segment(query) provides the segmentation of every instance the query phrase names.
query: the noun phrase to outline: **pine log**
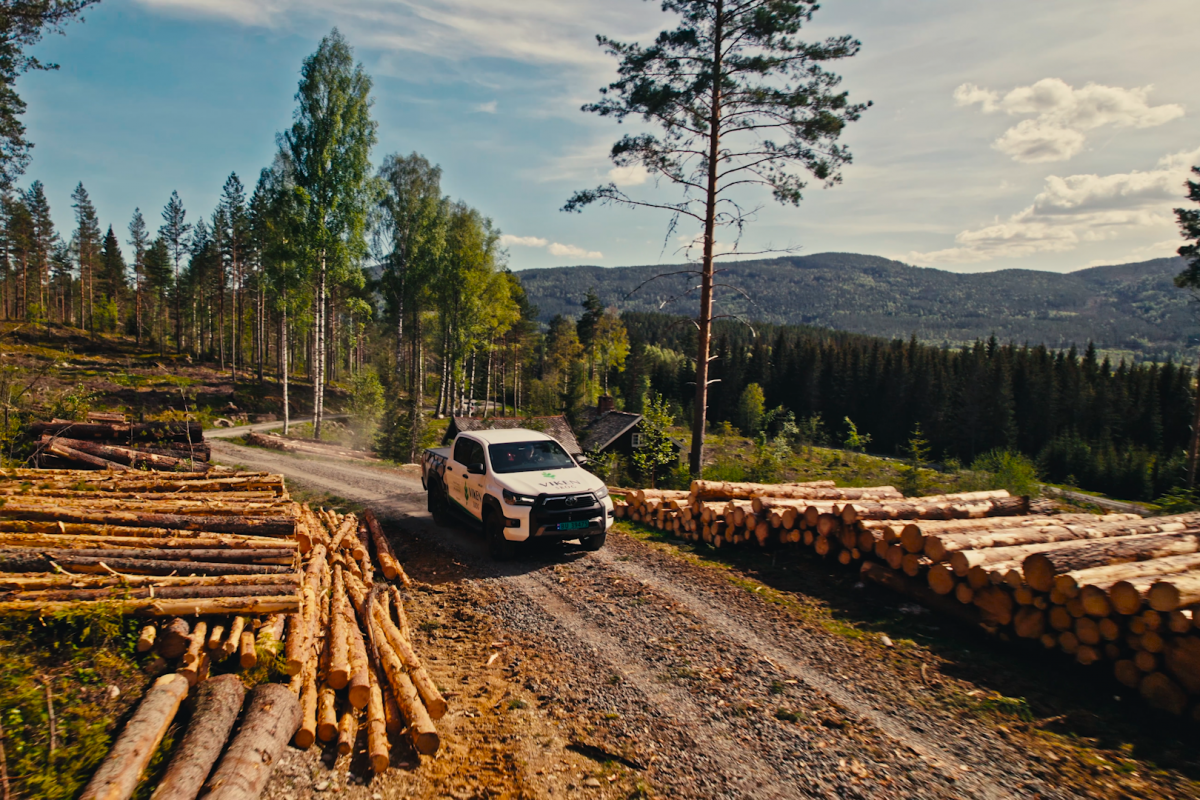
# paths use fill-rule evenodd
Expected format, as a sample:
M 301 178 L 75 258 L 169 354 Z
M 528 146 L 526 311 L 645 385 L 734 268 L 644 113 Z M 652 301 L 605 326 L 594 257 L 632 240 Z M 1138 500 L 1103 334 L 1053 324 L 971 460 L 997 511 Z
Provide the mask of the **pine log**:
M 1144 699 L 1152 706 L 1177 716 L 1181 715 L 1187 706 L 1188 700 L 1187 696 L 1179 686 L 1162 672 L 1152 672 L 1143 677 L 1138 688 Z
M 290 517 L 215 515 L 166 514 L 105 509 L 91 511 L 81 508 L 59 506 L 23 507 L 7 503 L 0 507 L 0 519 L 17 519 L 28 522 L 56 522 L 96 525 L 116 525 L 138 528 L 159 528 L 253 535 L 291 536 L 295 529 L 295 520 Z
M 1147 590 L 1146 599 L 1151 608 L 1160 612 L 1170 612 L 1182 607 L 1200 603 L 1200 572 L 1192 571 L 1187 573 L 1163 578 L 1153 583 Z
M 1014 612 L 1014 602 L 1010 592 L 997 586 L 985 586 L 975 592 L 973 601 L 976 606 L 981 609 L 984 621 L 989 621 L 999 625 L 1007 625 L 1012 621 Z
M 257 666 L 258 660 L 256 646 L 255 634 L 249 630 L 243 630 L 240 635 L 237 649 L 239 665 L 244 669 L 251 669 Z
M 98 548 L 34 548 L 0 547 L 0 559 L 13 559 L 16 564 L 24 557 L 43 553 L 57 563 L 66 564 L 77 559 L 88 559 L 79 563 L 93 564 L 98 563 L 90 559 L 185 562 L 199 564 L 261 564 L 279 566 L 286 566 L 292 563 L 295 551 L 290 549 L 269 549 L 151 548 L 147 547 L 102 549 Z
M 285 539 L 214 534 L 210 536 L 187 535 L 163 537 L 67 535 L 52 533 L 16 533 L 0 532 L 0 547 L 17 547 L 47 549 L 88 550 L 116 549 L 120 548 L 186 550 L 230 550 L 275 551 L 274 557 L 290 557 L 295 551 L 295 543 Z
M 241 636 L 247 621 L 246 617 L 242 616 L 235 616 L 232 621 L 224 642 L 221 645 L 224 659 L 228 657 L 238 650 L 241 643 Z
M 329 638 L 329 665 L 326 680 L 335 689 L 344 689 L 348 683 L 350 675 L 350 650 L 348 626 L 344 607 L 348 605 L 342 576 L 343 572 L 340 565 L 335 564 L 333 571 L 333 590 L 331 598 L 330 625 L 327 634 Z
M 157 650 L 161 657 L 168 660 L 178 658 L 185 652 L 190 642 L 190 625 L 186 620 L 176 617 L 167 621 L 162 627 L 161 634 L 158 638 Z
M 1092 541 L 1083 546 L 1073 543 L 1069 546 L 1031 554 L 1023 560 L 1022 569 L 1026 582 L 1036 590 L 1046 592 L 1053 588 L 1055 575 L 1108 565 L 1144 561 L 1200 551 L 1200 533 L 1180 533 L 1132 536 Z
M 408 723 L 408 729 L 414 748 L 419 753 L 432 756 L 439 749 L 440 741 L 436 730 L 416 689 L 405 670 L 400 660 L 386 639 L 380 625 L 378 616 L 374 615 L 371 622 L 372 640 L 382 663 L 383 669 L 404 718 Z
M 1000 497 L 998 498 L 962 501 L 934 499 L 928 502 L 919 497 L 903 501 L 874 503 L 864 502 L 847 503 L 842 510 L 842 521 L 849 522 L 859 520 L 914 519 L 955 519 L 1028 514 L 1030 500 L 1026 497 Z
M 400 659 L 419 694 L 432 720 L 440 719 L 448 712 L 448 705 L 431 678 L 421 664 L 410 643 L 402 636 L 400 631 L 392 622 L 385 609 L 375 607 L 375 620 L 379 625 L 386 639 Z
M 67 438 L 54 438 L 44 435 L 40 441 L 42 446 L 55 452 L 52 447 L 56 445 L 87 454 L 109 461 L 135 468 L 144 465 L 155 469 L 174 470 L 186 467 L 190 459 L 183 459 L 135 450 L 131 448 Z
M 956 551 L 1092 539 L 1102 539 L 1152 533 L 1177 533 L 1200 527 L 1200 519 L 1191 514 L 1179 517 L 1169 517 L 1086 524 L 1068 523 L 1049 518 L 1040 526 L 1024 524 L 1014 527 L 991 528 L 981 531 L 926 534 L 925 554 L 935 561 L 946 560 L 951 552 Z
M 186 733 L 174 752 L 166 772 L 160 780 L 150 800 L 194 800 L 199 794 L 207 777 L 223 750 L 243 705 L 245 690 L 240 679 L 236 676 L 227 674 L 213 677 L 203 682 L 197 689 L 195 705 Z
M 93 423 L 65 422 L 34 422 L 28 427 L 33 436 L 70 434 L 73 438 L 80 439 L 123 441 L 159 441 L 199 442 L 203 440 L 203 427 L 197 422 Z
M 129 470 L 132 468 L 121 463 L 75 449 L 60 442 L 55 441 L 41 447 L 41 452 L 47 453 L 69 461 L 88 465 L 100 470 L 123 471 Z
M 80 800 L 126 800 L 132 796 L 142 775 L 175 716 L 188 690 L 187 680 L 175 673 L 160 676 L 143 697 L 137 709 L 80 796 Z
M 399 578 L 405 587 L 411 587 L 412 582 L 394 555 L 389 542 L 380 525 L 375 515 L 370 509 L 365 509 L 364 518 L 369 529 L 376 548 L 376 557 L 385 576 L 389 580 L 395 580 Z
M 369 702 L 369 682 L 370 664 L 363 636 L 350 603 L 346 603 L 343 608 L 347 621 L 350 643 L 350 675 L 347 694 L 351 705 L 357 709 L 365 708 Z
M 978 612 L 972 606 L 965 606 L 947 597 L 941 596 L 902 574 L 874 562 L 864 561 L 861 568 L 862 577 L 884 586 L 921 604 L 938 612 L 971 624 L 979 624 L 980 620 Z
M 135 576 L 40 574 L 36 575 L 0 575 L 0 590 L 15 591 L 32 591 L 56 589 L 122 587 L 191 587 L 214 586 L 296 585 L 295 572 L 284 575 L 202 576 Z
M 152 598 L 137 600 L 118 599 L 94 601 L 20 601 L 0 602 L 0 614 L 53 614 L 91 609 L 117 614 L 155 616 L 193 616 L 208 615 L 225 616 L 235 614 L 257 615 L 293 611 L 299 607 L 299 599 L 294 595 L 271 595 L 267 596 L 202 598 Z
M 1193 695 L 1200 695 L 1200 636 L 1180 636 L 1173 638 L 1165 644 L 1163 651 L 1164 668 L 1179 682 L 1186 691 Z
M 300 676 L 300 691 L 298 699 L 301 712 L 301 721 L 295 733 L 294 743 L 297 748 L 307 749 L 315 743 L 317 734 L 317 721 L 318 689 L 316 681 L 317 659 L 311 658 L 304 662 Z
M 177 560 L 164 560 L 136 557 L 128 558 L 70 555 L 53 553 L 52 561 L 70 572 L 100 574 L 109 574 L 113 571 L 127 574 L 168 576 L 175 572 L 200 573 L 210 576 L 233 575 L 274 575 L 278 576 L 294 574 L 292 567 L 275 564 L 239 563 L 219 563 L 203 561 Z M 34 556 L 25 554 L 11 556 L 0 552 L 0 566 L 23 564 L 31 560 Z M 40 567 L 34 571 L 49 571 L 44 567 Z M 135 555 L 140 555 L 140 551 L 129 551 Z
M 784 497 L 790 492 L 802 492 L 807 490 L 835 488 L 836 484 L 832 481 L 819 481 L 803 483 L 773 484 L 739 483 L 697 480 L 691 483 L 689 497 L 693 500 L 712 500 L 751 499 L 756 493 L 766 496 Z M 636 502 L 640 505 L 643 500 Z
M 195 664 L 200 658 L 206 643 L 208 628 L 208 622 L 204 620 L 197 622 L 190 635 L 188 647 L 183 656 L 182 662 L 183 666 L 189 666 Z
M 1200 554 L 1187 554 L 1146 561 L 1105 566 L 1054 576 L 1054 590 L 1065 596 L 1076 596 L 1083 586 L 1092 585 L 1106 589 L 1115 609 L 1122 614 L 1131 615 L 1140 610 L 1144 594 L 1155 581 L 1164 576 L 1173 576 L 1200 568 Z
M 338 755 L 349 755 L 353 749 L 358 730 L 357 711 L 353 708 L 346 708 L 340 718 L 338 728 Z
M 265 788 L 275 764 L 280 758 L 287 743 L 300 724 L 300 708 L 294 696 L 282 684 L 261 684 L 252 691 L 248 707 L 237 735 L 229 745 L 215 772 L 206 784 L 208 791 L 204 800 L 256 800 Z
M 210 629 L 207 640 L 206 647 L 209 651 L 220 650 L 226 633 L 226 627 L 222 624 L 214 624 Z
M 1121 659 L 1114 662 L 1114 674 L 1117 680 L 1128 688 L 1136 689 L 1140 683 L 1142 674 L 1132 660 L 1126 659 Z
M 138 653 L 150 651 L 154 645 L 157 633 L 157 628 L 152 624 L 143 627 L 139 636 L 136 648 Z
M 317 731 L 317 739 L 328 743 L 337 739 L 339 721 L 336 711 L 336 692 L 326 681 L 320 685 L 318 696 Z
M 389 746 L 386 727 L 384 703 L 379 681 L 373 670 L 370 675 L 368 714 L 367 720 L 368 728 L 368 753 L 373 772 L 377 775 L 386 771 L 390 765 Z
M 1012 620 L 1015 632 L 1019 638 L 1038 639 L 1045 633 L 1045 625 L 1046 621 L 1044 612 L 1032 606 L 1021 606 L 1015 613 Z

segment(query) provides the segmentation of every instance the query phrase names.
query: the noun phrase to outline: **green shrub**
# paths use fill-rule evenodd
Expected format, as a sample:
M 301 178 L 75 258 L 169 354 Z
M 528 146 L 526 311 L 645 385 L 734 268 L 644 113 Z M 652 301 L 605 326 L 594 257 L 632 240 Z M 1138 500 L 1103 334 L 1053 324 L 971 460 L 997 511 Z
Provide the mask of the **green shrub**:
M 978 473 L 987 473 L 990 477 L 986 479 L 989 488 L 1004 489 L 1017 496 L 1026 495 L 1034 498 L 1040 494 L 1040 484 L 1036 465 L 1025 455 L 1011 451 L 996 449 L 976 458 L 971 466 L 971 470 Z

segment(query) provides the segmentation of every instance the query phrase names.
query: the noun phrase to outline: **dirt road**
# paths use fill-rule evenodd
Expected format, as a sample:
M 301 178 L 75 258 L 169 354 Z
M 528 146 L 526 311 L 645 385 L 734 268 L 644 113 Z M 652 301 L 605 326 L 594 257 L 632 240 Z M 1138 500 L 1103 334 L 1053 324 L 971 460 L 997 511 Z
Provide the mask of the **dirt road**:
M 227 464 L 281 472 L 302 488 L 377 510 L 414 578 L 430 585 L 411 596 L 424 632 L 420 646 L 456 710 L 443 721 L 444 753 L 421 763 L 411 752 L 394 752 L 395 770 L 372 782 L 360 757 L 338 761 L 332 753 L 289 751 L 267 794 L 286 799 L 343 791 L 350 797 L 735 797 L 1193 797 L 1198 792 L 1195 736 L 1168 726 L 1131 741 L 1143 719 L 1097 733 L 1087 726 L 1125 719 L 1107 680 L 1074 678 L 1070 666 L 1050 674 L 1046 697 L 1032 706 L 995 689 L 1037 680 L 1042 671 L 969 629 L 951 630 L 894 597 L 815 562 L 760 572 L 707 562 L 673 545 L 618 533 L 596 554 L 565 546 L 533 550 L 512 564 L 492 564 L 481 537 L 469 530 L 435 527 L 425 512 L 425 494 L 412 474 L 305 458 L 213 441 L 214 457 Z M 914 621 L 872 630 L 871 608 L 889 625 L 901 607 Z M 847 617 L 833 615 L 823 597 L 853 597 Z M 902 637 L 928 627 L 931 646 Z M 1103 695 L 1088 707 L 1092 681 Z

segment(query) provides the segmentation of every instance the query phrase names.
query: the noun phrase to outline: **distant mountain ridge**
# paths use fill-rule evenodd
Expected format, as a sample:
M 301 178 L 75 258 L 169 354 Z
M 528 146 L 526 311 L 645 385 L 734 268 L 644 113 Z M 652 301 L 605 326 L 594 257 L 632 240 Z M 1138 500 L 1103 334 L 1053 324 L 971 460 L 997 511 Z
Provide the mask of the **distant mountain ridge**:
M 807 256 L 728 262 L 717 281 L 744 291 L 753 301 L 730 289 L 719 290 L 716 312 L 764 322 L 814 325 L 893 338 L 915 337 L 928 343 L 957 345 L 995 334 L 1002 341 L 1041 343 L 1056 348 L 1093 341 L 1103 350 L 1131 352 L 1139 358 L 1163 358 L 1193 352 L 1200 341 L 1200 329 L 1186 293 L 1174 287 L 1172 278 L 1184 268 L 1182 258 L 1164 258 L 1138 263 L 1096 267 L 1063 274 L 1030 270 L 1008 270 L 969 274 L 915 267 L 881 257 L 846 253 L 824 253 Z M 698 303 L 698 291 L 677 302 L 662 304 L 698 283 L 694 275 L 658 278 L 627 297 L 636 287 L 656 275 L 688 268 L 662 265 L 612 268 L 582 266 L 524 270 L 516 273 L 544 321 L 557 314 L 578 317 L 588 288 L 594 288 L 604 302 L 625 311 L 655 311 L 692 315 Z

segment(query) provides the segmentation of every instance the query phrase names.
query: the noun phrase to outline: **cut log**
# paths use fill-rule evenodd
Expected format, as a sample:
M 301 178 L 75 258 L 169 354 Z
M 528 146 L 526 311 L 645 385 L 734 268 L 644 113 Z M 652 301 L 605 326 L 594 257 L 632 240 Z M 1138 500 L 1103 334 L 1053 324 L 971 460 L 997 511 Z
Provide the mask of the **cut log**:
M 162 627 L 162 632 L 158 639 L 158 654 L 165 659 L 173 659 L 181 657 L 187 649 L 190 642 L 190 625 L 186 620 L 176 617 L 167 621 Z
M 261 794 L 288 741 L 300 725 L 300 708 L 294 696 L 282 684 L 262 684 L 252 691 L 247 710 L 237 735 L 230 744 L 207 785 L 208 792 L 204 800 L 256 800 Z
M 150 800 L 194 800 L 199 794 L 206 779 L 220 755 L 241 711 L 245 690 L 239 678 L 229 674 L 216 676 L 203 682 L 197 689 L 195 705 L 186 733 L 174 752 L 166 772 L 160 780 Z
M 31 601 L 0 602 L 0 614 L 54 614 L 69 611 L 84 611 L 92 608 L 116 614 L 155 616 L 198 616 L 205 615 L 226 616 L 234 614 L 261 615 L 270 613 L 295 611 L 299 606 L 299 598 L 293 595 L 283 596 L 272 595 L 259 597 L 184 598 L 180 599 L 161 598 L 137 600 L 85 601 L 51 602 Z
M 1184 689 L 1193 695 L 1200 695 L 1200 636 L 1181 636 L 1172 638 L 1166 645 L 1163 651 L 1163 660 L 1166 670 L 1181 684 Z
M 141 550 L 218 550 L 225 553 L 231 550 L 245 550 L 267 558 L 289 558 L 295 551 L 295 543 L 285 539 L 212 534 L 208 535 L 196 535 L 191 532 L 173 532 L 170 537 L 66 535 L 59 533 L 22 533 L 0 532 L 0 547 L 29 548 L 85 551 L 78 554 L 91 554 L 90 551 L 133 548 L 138 551 L 124 553 L 130 557 L 141 557 Z M 265 550 L 273 554 L 262 555 Z
M 375 621 L 380 627 L 387 642 L 395 651 L 417 690 L 431 718 L 436 720 L 442 718 L 448 710 L 448 705 L 431 678 L 423 667 L 408 641 L 404 639 L 383 608 L 375 607 Z
M 1161 579 L 1152 584 L 1147 591 L 1147 602 L 1152 609 L 1161 612 L 1171 612 L 1182 607 L 1200 603 L 1200 572 L 1193 571 L 1186 573 Z
M 143 773 L 176 714 L 180 705 L 188 691 L 188 681 L 178 674 L 168 674 L 158 678 L 142 699 L 133 715 L 81 795 L 79 800 L 126 800 L 132 796 Z
M 154 645 L 157 633 L 157 629 L 154 624 L 143 626 L 136 647 L 138 653 L 150 651 Z
M 370 663 L 362 633 L 355 618 L 355 612 L 348 602 L 344 607 L 349 632 L 350 646 L 350 676 L 347 695 L 352 706 L 357 709 L 365 708 L 369 702 L 369 683 Z
M 374 615 L 371 626 L 373 643 L 404 719 L 408 722 L 409 735 L 417 752 L 426 755 L 433 755 L 439 749 L 440 741 L 436 730 L 416 689 L 405 670 L 400 660 L 386 639 L 379 622 L 378 616 Z
M 205 648 L 211 651 L 221 649 L 226 631 L 224 624 L 214 624 L 211 628 L 209 632 Z
M 68 435 L 77 439 L 91 439 L 95 440 L 157 442 L 170 441 L 185 442 L 199 442 L 203 440 L 203 428 L 199 422 L 96 423 L 62 422 L 36 422 L 30 425 L 30 431 L 34 436 L 51 435 Z
M 61 590 L 57 589 L 23 592 L 0 592 L 0 601 L 118 601 L 130 599 L 186 599 L 242 597 L 284 595 L 295 591 L 295 585 L 281 581 L 275 585 L 195 586 L 175 586 L 135 588 L 115 587 Z
M 169 470 L 181 469 L 187 466 L 190 460 L 151 453 L 130 448 L 73 439 L 42 436 L 41 445 L 48 450 L 57 454 L 57 450 L 53 449 L 56 445 L 130 467 L 146 466 L 154 469 Z
M 1128 688 L 1136 689 L 1141 681 L 1142 674 L 1132 660 L 1126 659 L 1116 660 L 1114 667 L 1114 674 L 1117 680 Z
M 243 630 L 240 636 L 238 649 L 239 657 L 239 665 L 244 669 L 250 669 L 257 666 L 258 660 L 255 637 L 254 632 L 247 630 Z
M 842 508 L 842 520 L 849 523 L 857 520 L 940 519 L 958 519 L 1028 514 L 1029 508 L 1028 497 L 1001 497 L 997 498 L 968 501 L 938 500 L 923 503 L 921 498 L 903 501 L 874 503 L 864 502 L 848 503 Z
M 375 515 L 370 509 L 365 509 L 364 516 L 376 548 L 376 556 L 381 568 L 388 580 L 394 580 L 398 578 L 406 588 L 412 586 L 412 581 L 392 551 L 390 544 Z
M 373 670 L 370 675 L 368 714 L 368 753 L 373 772 L 378 775 L 386 771 L 390 765 L 389 746 L 386 727 L 384 701 L 379 681 Z
M 1037 591 L 1047 592 L 1054 587 L 1054 577 L 1060 574 L 1114 564 L 1146 561 L 1169 556 L 1196 553 L 1200 548 L 1200 533 L 1179 533 L 1130 536 L 1106 539 L 1033 553 L 1024 559 L 1022 569 L 1026 582 Z
M 1181 715 L 1188 705 L 1188 697 L 1179 686 L 1162 672 L 1151 672 L 1142 679 L 1138 689 L 1143 698 L 1152 706 L 1177 716 Z
M 317 734 L 317 721 L 318 689 L 316 681 L 317 659 L 308 659 L 303 665 L 300 679 L 299 706 L 301 710 L 301 720 L 294 737 L 294 743 L 297 748 L 307 749 L 315 743 Z
M 156 513 L 102 509 L 92 511 L 82 508 L 49 505 L 30 507 L 7 503 L 0 507 L 0 519 L 19 519 L 24 522 L 57 522 L 91 525 L 110 525 L 130 527 L 188 530 L 251 535 L 292 536 L 295 529 L 295 521 L 292 517 L 276 516 L 196 515 Z
M 1041 523 L 1033 526 L 1026 517 L 1016 526 L 990 527 L 983 530 L 967 531 L 926 532 L 925 554 L 935 561 L 945 560 L 954 551 L 1025 545 L 1040 543 L 1112 538 L 1152 533 L 1177 533 L 1200 527 L 1200 518 L 1196 515 L 1182 515 L 1176 517 L 1107 521 L 1110 517 L 1094 517 L 1095 522 L 1086 523 L 1070 522 L 1057 518 L 1040 517 Z
M 70 447 L 57 441 L 42 446 L 42 452 L 48 453 L 63 459 L 81 464 L 86 464 L 99 470 L 125 471 L 132 469 L 129 466 Z
M 336 563 L 333 568 L 333 588 L 331 597 L 330 624 L 327 634 L 329 638 L 328 648 L 329 658 L 326 680 L 333 689 L 339 690 L 345 688 L 350 679 L 350 652 L 348 627 L 344 607 L 347 603 L 342 567 Z

